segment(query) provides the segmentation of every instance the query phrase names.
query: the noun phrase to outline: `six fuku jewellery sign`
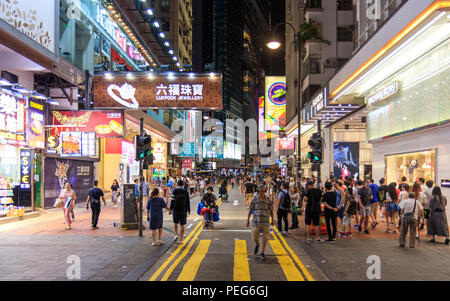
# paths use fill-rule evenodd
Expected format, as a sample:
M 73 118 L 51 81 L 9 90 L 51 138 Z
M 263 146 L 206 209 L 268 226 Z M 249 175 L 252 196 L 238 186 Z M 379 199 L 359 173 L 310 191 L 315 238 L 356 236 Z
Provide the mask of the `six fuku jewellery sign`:
M 176 109 L 222 109 L 222 75 L 214 73 L 182 73 L 172 72 L 168 73 L 130 72 L 106 72 L 94 75 L 94 107 L 103 109 L 107 108 L 114 109 L 153 109 L 157 108 Z

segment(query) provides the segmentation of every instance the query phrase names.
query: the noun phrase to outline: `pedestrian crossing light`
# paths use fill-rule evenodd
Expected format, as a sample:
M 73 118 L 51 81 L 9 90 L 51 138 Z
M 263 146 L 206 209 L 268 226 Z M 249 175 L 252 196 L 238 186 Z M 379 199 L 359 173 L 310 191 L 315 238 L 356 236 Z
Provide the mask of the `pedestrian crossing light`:
M 135 138 L 135 145 L 136 155 L 135 160 L 137 161 L 144 160 L 151 155 L 151 137 L 145 133 L 144 135 L 136 135 Z
M 314 133 L 313 135 L 308 142 L 308 144 L 311 148 L 311 152 L 308 153 L 307 156 L 310 160 L 311 163 L 322 163 L 322 138 L 319 133 Z

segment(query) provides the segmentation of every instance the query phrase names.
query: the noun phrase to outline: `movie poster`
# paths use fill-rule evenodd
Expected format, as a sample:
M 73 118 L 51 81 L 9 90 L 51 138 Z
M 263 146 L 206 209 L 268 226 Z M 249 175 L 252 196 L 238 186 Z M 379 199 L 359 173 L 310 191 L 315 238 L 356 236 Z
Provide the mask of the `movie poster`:
M 76 203 L 81 203 L 86 202 L 89 189 L 93 187 L 94 175 L 94 163 L 89 161 L 73 160 L 50 158 L 45 158 L 45 180 L 44 208 L 49 208 L 53 206 L 56 199 L 64 187 L 66 182 L 70 182 L 72 185 L 77 197 Z
M 362 178 L 359 174 L 359 142 L 334 142 L 333 154 L 333 172 L 334 176 L 340 179 L 344 180 L 347 176 L 354 179 L 358 177 Z

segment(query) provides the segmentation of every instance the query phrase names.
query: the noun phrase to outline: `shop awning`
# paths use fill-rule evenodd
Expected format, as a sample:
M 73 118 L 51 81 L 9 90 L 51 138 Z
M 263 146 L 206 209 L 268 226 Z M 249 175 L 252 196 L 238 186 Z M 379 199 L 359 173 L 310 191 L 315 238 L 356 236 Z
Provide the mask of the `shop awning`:
M 421 1 L 408 1 L 372 38 L 333 78 L 329 83 L 330 91 L 330 104 L 334 105 L 345 104 L 357 104 L 361 105 L 365 103 L 366 92 L 375 87 L 384 80 L 417 59 L 450 37 L 450 28 L 449 17 L 450 1 L 440 1 L 425 0 Z M 418 7 L 422 11 L 417 15 Z
M 160 136 L 167 141 L 165 142 L 171 142 L 176 135 L 176 133 L 172 132 L 169 128 L 159 122 L 147 114 L 143 111 L 139 110 L 127 110 L 126 113 L 125 118 L 130 121 L 138 125 L 140 118 L 144 118 L 144 128 Z

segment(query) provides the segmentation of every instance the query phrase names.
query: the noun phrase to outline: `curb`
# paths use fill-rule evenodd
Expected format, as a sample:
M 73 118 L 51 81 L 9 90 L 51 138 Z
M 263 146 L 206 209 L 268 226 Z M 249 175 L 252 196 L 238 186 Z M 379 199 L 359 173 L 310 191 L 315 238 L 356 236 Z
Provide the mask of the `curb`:
M 42 213 L 40 211 L 36 211 L 34 212 L 30 212 L 25 214 L 24 216 L 10 217 L 1 218 L 0 221 L 0 225 L 18 221 L 26 220 L 32 218 L 38 217 L 41 216 Z

